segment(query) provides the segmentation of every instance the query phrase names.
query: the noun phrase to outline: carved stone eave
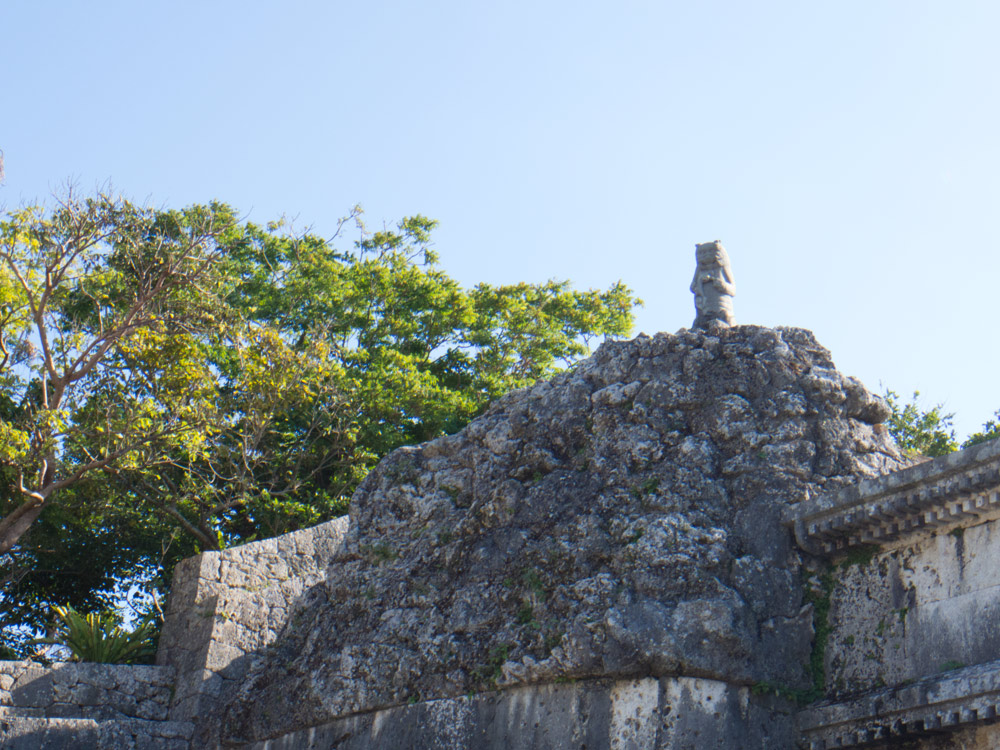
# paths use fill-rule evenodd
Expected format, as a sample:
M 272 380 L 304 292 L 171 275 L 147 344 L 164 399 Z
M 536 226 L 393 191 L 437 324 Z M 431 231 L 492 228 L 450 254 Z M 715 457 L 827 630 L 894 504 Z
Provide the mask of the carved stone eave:
M 799 712 L 798 724 L 809 750 L 823 750 L 861 746 L 874 742 L 896 738 L 913 738 L 995 721 L 1000 711 L 1000 660 L 927 677 L 907 685 L 875 690 L 852 700 L 814 705 Z
M 1000 440 L 995 440 L 928 461 L 888 475 L 869 479 L 831 494 L 809 499 L 788 507 L 783 514 L 783 522 L 794 531 L 797 543 L 805 550 L 814 554 L 835 555 L 857 545 L 887 543 L 942 526 L 955 525 L 975 518 L 1000 515 Z

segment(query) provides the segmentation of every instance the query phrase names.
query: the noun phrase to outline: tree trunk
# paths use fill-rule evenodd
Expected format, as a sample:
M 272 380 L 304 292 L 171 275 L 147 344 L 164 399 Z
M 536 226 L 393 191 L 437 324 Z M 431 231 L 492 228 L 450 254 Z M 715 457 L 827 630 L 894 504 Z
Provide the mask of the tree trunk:
M 17 508 L 0 522 L 0 554 L 4 554 L 10 551 L 20 538 L 30 527 L 39 516 L 44 506 L 42 501 L 33 498 Z

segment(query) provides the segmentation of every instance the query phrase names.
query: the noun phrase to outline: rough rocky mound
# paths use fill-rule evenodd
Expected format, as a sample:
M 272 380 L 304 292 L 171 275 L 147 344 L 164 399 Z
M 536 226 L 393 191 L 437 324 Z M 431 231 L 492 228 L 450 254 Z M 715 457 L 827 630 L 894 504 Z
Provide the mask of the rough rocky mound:
M 332 564 L 326 584 L 315 587 L 277 642 L 258 658 L 239 696 L 232 696 L 224 725 L 231 739 L 260 739 L 367 709 L 506 685 L 598 676 L 694 675 L 743 684 L 765 681 L 804 689 L 813 632 L 811 607 L 805 606 L 798 557 L 777 518 L 784 505 L 905 464 L 881 423 L 889 416 L 887 406 L 857 381 L 838 374 L 828 352 L 804 329 L 740 326 L 604 344 L 593 357 L 554 379 L 506 396 L 462 432 L 392 454 L 369 476 L 352 500 L 349 537 Z

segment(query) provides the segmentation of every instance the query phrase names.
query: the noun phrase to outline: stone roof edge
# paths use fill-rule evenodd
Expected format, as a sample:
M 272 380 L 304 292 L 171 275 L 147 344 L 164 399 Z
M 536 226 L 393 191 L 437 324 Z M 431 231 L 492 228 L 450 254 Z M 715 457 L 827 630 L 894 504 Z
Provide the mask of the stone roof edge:
M 938 457 L 892 473 L 866 479 L 833 493 L 804 500 L 789 506 L 782 512 L 782 521 L 787 524 L 810 520 L 865 504 L 887 495 L 904 491 L 916 487 L 925 482 L 939 480 L 1000 458 L 1000 439 L 998 439 Z
M 923 678 L 910 684 L 875 690 L 855 699 L 805 708 L 798 713 L 797 722 L 810 750 L 826 750 L 830 748 L 846 748 L 884 739 L 934 733 L 980 722 L 994 721 L 1000 713 L 1000 661 L 994 661 Z

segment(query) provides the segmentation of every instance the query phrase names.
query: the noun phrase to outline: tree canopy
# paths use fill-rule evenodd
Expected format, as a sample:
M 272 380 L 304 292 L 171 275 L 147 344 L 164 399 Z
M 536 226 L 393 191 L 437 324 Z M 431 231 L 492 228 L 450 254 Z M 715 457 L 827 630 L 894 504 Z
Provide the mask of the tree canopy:
M 8 641 L 18 626 L 39 629 L 51 605 L 72 605 L 83 612 L 108 605 L 130 580 L 162 588 L 174 562 L 187 554 L 282 533 L 344 513 L 353 490 L 378 459 L 397 447 L 458 430 L 493 399 L 572 364 L 596 338 L 628 335 L 638 301 L 621 282 L 601 291 L 577 291 L 564 282 L 463 287 L 439 268 L 430 240 L 436 222 L 421 216 L 405 217 L 395 228 L 369 233 L 355 208 L 332 239 L 293 231 L 281 221 L 261 226 L 239 220 L 233 208 L 217 203 L 178 210 L 152 210 L 106 194 L 81 199 L 71 195 L 49 211 L 35 206 L 7 213 L 0 221 L 0 616 Z M 358 234 L 346 249 L 338 246 L 347 229 Z
M 920 392 L 914 392 L 912 399 L 904 404 L 896 392 L 886 389 L 885 396 L 891 411 L 888 424 L 889 431 L 899 447 L 912 453 L 929 457 L 941 456 L 959 449 L 977 445 L 1000 437 L 1000 411 L 996 412 L 994 418 L 986 421 L 981 430 L 968 436 L 960 445 L 956 437 L 952 422 L 954 414 L 944 412 L 944 404 L 938 404 L 928 409 L 922 408 L 919 402 Z

